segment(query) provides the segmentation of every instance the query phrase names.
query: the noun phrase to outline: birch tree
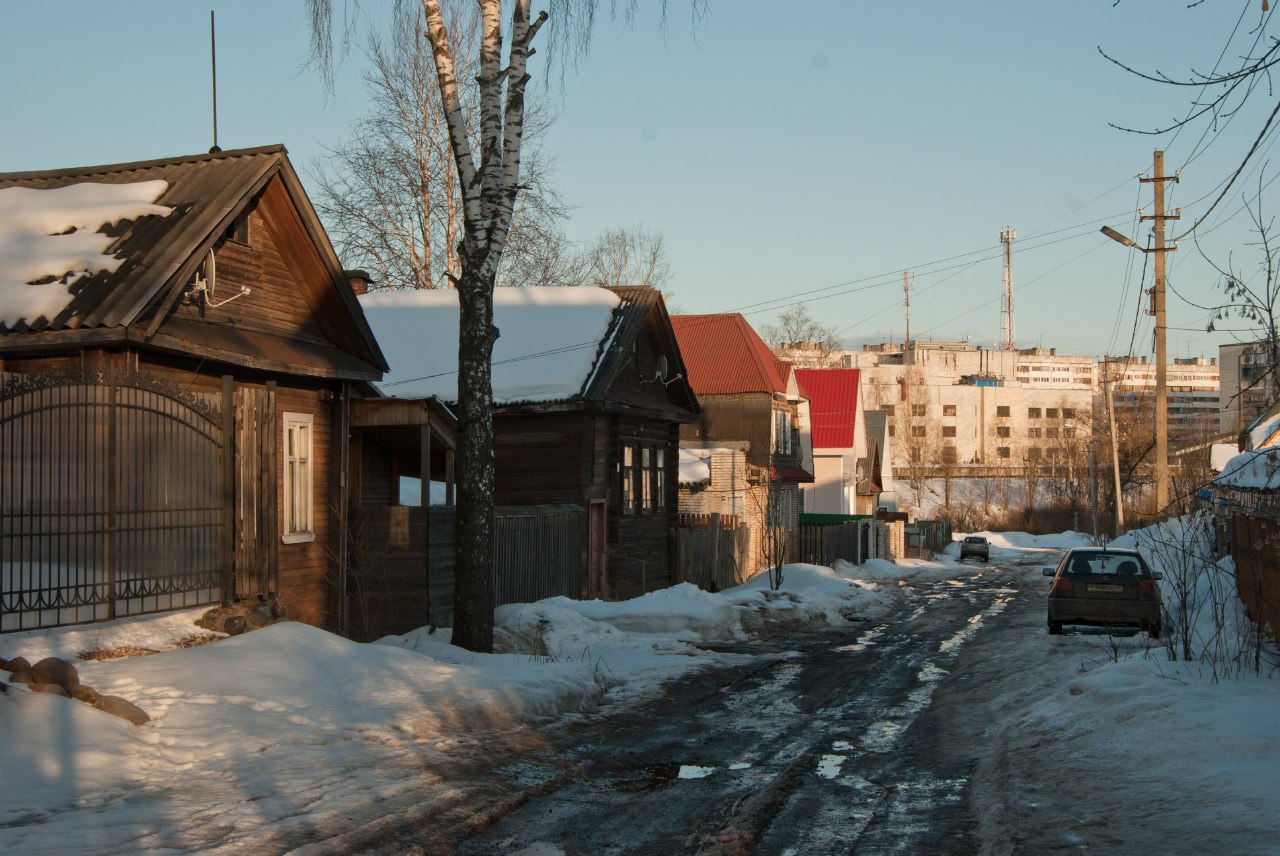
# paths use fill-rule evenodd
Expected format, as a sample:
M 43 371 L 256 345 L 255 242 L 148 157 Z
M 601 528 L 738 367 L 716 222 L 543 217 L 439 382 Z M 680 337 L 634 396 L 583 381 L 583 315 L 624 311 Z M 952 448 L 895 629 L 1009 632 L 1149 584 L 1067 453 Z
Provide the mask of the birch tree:
M 492 651 L 494 605 L 494 482 L 492 350 L 499 333 L 493 322 L 493 291 L 511 230 L 516 201 L 521 191 L 522 146 L 526 125 L 526 95 L 534 40 L 550 18 L 547 10 L 532 16 L 531 0 L 475 0 L 481 31 L 475 50 L 475 106 L 469 114 L 463 94 L 464 75 L 442 11 L 442 0 L 422 0 L 428 40 L 463 209 L 463 227 L 455 283 L 459 300 L 458 446 L 457 451 L 458 488 L 453 643 L 472 651 Z M 596 0 L 551 0 L 550 10 L 561 18 L 557 28 L 563 45 L 585 51 L 595 18 Z M 353 20 L 335 21 L 332 0 L 306 0 L 312 27 L 313 59 L 331 74 L 335 50 L 333 31 L 336 22 L 346 31 Z M 630 0 L 620 7 L 625 15 L 633 15 L 639 3 Z M 503 30 L 503 5 L 509 10 L 510 30 Z M 704 0 L 690 0 L 696 15 Z M 348 14 L 360 6 L 352 2 Z

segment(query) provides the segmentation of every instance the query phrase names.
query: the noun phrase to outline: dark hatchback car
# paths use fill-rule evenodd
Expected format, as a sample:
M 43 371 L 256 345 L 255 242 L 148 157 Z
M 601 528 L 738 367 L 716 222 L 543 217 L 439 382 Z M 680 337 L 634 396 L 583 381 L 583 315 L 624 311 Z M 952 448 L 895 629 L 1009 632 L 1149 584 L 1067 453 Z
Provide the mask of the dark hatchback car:
M 1130 549 L 1078 548 L 1068 551 L 1056 568 L 1043 568 L 1043 575 L 1054 577 L 1048 596 L 1047 618 L 1049 634 L 1060 634 L 1064 625 L 1086 625 L 1104 627 L 1134 627 L 1147 631 L 1151 637 L 1158 638 L 1161 633 L 1162 604 L 1156 581 L 1163 577 L 1159 572 L 1153 572 L 1139 553 Z
M 989 544 L 988 539 L 982 536 L 966 536 L 961 543 L 959 560 L 963 562 L 965 558 L 971 557 L 980 559 L 984 562 L 989 562 Z

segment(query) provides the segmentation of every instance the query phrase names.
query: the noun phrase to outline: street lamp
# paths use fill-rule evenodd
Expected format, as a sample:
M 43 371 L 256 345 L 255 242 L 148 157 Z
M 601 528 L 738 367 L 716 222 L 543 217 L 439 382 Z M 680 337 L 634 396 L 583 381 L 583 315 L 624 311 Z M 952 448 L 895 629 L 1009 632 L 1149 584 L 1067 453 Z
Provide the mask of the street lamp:
M 1154 187 L 1154 215 L 1141 215 L 1141 221 L 1153 221 L 1154 247 L 1139 247 L 1133 240 L 1106 225 L 1099 230 L 1110 239 L 1130 248 L 1146 253 L 1154 253 L 1154 284 L 1152 290 L 1152 313 L 1155 317 L 1156 404 L 1155 423 L 1155 452 L 1154 475 L 1156 486 L 1156 517 L 1164 512 L 1169 503 L 1167 368 L 1165 298 L 1165 253 L 1176 250 L 1176 244 L 1168 248 L 1165 244 L 1165 221 L 1179 218 L 1180 209 L 1171 214 L 1166 214 L 1164 204 L 1164 182 L 1178 180 L 1178 176 L 1164 176 L 1164 154 L 1158 150 L 1154 154 L 1154 175 L 1150 178 L 1139 178 L 1142 183 L 1152 183 Z

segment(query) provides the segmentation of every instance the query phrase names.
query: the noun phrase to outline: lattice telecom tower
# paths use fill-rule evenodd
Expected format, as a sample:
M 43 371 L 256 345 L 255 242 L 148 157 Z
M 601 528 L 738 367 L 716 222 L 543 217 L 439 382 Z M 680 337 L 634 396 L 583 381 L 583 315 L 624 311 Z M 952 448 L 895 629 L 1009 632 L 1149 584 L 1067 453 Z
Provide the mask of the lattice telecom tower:
M 1011 227 L 1007 226 L 998 233 L 1000 240 L 1004 247 L 1002 317 L 1002 350 L 1013 350 L 1015 346 L 1014 341 L 1013 294 L 1011 268 L 1011 245 L 1016 236 L 1016 231 Z

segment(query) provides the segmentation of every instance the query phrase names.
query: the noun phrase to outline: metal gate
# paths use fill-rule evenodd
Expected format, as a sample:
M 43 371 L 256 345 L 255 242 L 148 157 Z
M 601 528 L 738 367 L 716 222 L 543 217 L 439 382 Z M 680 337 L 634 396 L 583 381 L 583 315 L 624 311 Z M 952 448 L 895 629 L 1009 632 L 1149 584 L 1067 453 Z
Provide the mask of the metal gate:
M 0 374 L 0 632 L 96 621 L 222 601 L 230 585 L 232 508 L 228 451 L 231 386 L 226 378 L 222 394 L 194 394 L 164 380 L 141 374 L 111 375 L 77 371 L 60 374 Z

